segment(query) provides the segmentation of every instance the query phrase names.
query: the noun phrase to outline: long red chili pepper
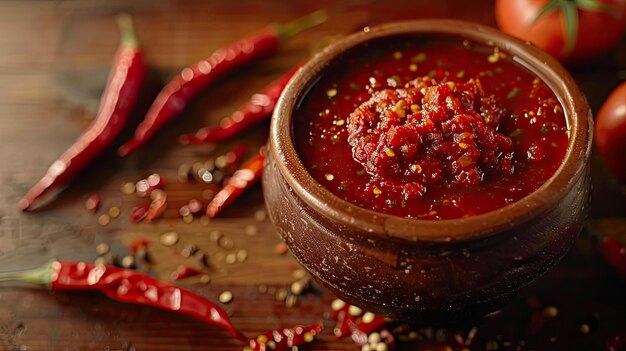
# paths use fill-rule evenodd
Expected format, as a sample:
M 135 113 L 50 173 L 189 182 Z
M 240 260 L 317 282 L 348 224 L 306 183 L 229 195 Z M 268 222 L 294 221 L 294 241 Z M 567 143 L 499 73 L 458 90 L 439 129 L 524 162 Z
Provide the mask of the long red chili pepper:
M 51 191 L 65 185 L 89 165 L 112 143 L 122 130 L 126 123 L 129 114 L 137 98 L 146 74 L 146 69 L 142 61 L 142 57 L 129 15 L 120 15 L 118 18 L 121 34 L 120 46 L 115 56 L 106 87 L 102 96 L 98 113 L 93 123 L 61 157 L 51 165 L 44 176 L 19 202 L 19 207 L 23 210 L 29 210 L 33 208 L 36 202 Z
M 202 90 L 218 79 L 242 66 L 275 52 L 278 48 L 281 41 L 303 30 L 325 21 L 326 13 L 318 11 L 287 24 L 270 26 L 261 32 L 236 42 L 225 48 L 216 50 L 210 57 L 184 69 L 161 90 L 143 120 L 137 128 L 132 139 L 118 149 L 118 155 L 124 156 L 137 149 L 149 140 L 156 132 L 160 128 L 183 110 L 189 101 Z
M 222 119 L 219 127 L 207 127 L 199 129 L 195 134 L 185 134 L 180 137 L 181 144 L 195 144 L 214 143 L 224 140 L 260 123 L 270 117 L 279 98 L 286 85 L 302 65 L 298 65 L 265 87 L 259 92 L 253 95 L 248 102 L 243 105 L 228 117 Z
M 234 337 L 246 343 L 250 340 L 233 327 L 226 312 L 218 305 L 196 294 L 136 271 L 105 265 L 80 262 L 68 262 L 52 261 L 41 267 L 34 270 L 17 273 L 0 275 L 0 281 L 17 281 L 46 286 L 55 291 L 93 290 L 100 291 L 111 299 L 125 303 L 149 306 L 191 317 L 227 331 Z
M 261 179 L 263 169 L 263 165 L 265 157 L 262 155 L 257 155 L 242 165 L 233 175 L 228 181 L 226 185 L 218 192 L 207 206 L 206 215 L 211 218 L 215 217 L 220 211 L 231 203 L 243 193 Z

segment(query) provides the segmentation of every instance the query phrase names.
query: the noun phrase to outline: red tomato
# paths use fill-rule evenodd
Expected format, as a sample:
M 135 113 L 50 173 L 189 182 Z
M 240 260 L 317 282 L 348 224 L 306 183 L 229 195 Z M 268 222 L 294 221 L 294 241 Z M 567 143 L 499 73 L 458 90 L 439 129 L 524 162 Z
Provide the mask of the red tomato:
M 626 26 L 626 0 L 591 0 L 600 6 L 610 6 L 610 10 L 589 10 L 573 1 L 564 0 L 496 0 L 495 6 L 496 18 L 499 28 L 506 33 L 528 41 L 543 49 L 563 62 L 580 62 L 597 56 L 609 50 L 619 41 L 623 34 Z M 564 6 L 577 6 L 574 10 L 574 22 L 578 23 L 577 29 L 574 36 L 574 45 L 569 51 L 566 47 L 567 40 L 567 19 L 564 12 Z M 541 11 L 552 2 L 558 4 L 546 12 L 540 15 Z
M 598 151 L 607 165 L 622 181 L 626 183 L 626 82 L 623 82 L 610 94 L 601 107 L 597 114 L 595 122 L 594 140 Z

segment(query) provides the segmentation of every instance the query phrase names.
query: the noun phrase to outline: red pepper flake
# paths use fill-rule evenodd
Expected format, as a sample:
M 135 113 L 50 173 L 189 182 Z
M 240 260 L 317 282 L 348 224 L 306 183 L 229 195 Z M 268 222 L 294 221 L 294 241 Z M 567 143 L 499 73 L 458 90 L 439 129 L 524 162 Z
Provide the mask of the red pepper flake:
M 249 341 L 249 347 L 245 347 L 243 351 L 263 351 L 267 350 L 282 351 L 290 351 L 294 348 L 313 341 L 315 336 L 321 331 L 322 327 L 320 324 L 312 324 L 314 325 L 304 326 L 299 325 L 291 328 L 279 329 L 266 332 Z
M 132 222 L 136 223 L 140 222 L 146 217 L 149 207 L 148 205 L 140 205 L 142 206 L 135 207 L 131 210 L 131 214 L 129 218 Z
M 129 246 L 129 251 L 131 254 L 135 254 L 142 249 L 144 249 L 149 245 L 151 241 L 147 239 L 142 238 L 140 239 L 134 239 L 131 243 L 130 248 Z
M 204 273 L 202 271 L 192 267 L 184 265 L 179 265 L 175 271 L 171 273 L 170 278 L 172 281 L 176 281 L 190 277 L 196 276 Z
M 145 217 L 146 221 L 150 222 L 156 219 L 161 217 L 165 211 L 167 206 L 167 194 L 164 192 L 159 192 L 157 196 L 153 200 L 150 205 Z
M 92 213 L 96 213 L 100 205 L 101 201 L 101 197 L 97 194 L 93 194 L 86 200 L 85 205 L 86 209 Z

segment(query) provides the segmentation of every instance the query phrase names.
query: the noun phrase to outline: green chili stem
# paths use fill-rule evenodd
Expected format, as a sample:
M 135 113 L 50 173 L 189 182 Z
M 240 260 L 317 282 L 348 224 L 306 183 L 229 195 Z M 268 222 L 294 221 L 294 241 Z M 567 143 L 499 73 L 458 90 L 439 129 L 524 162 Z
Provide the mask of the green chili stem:
M 127 13 L 120 13 L 117 17 L 118 26 L 121 34 L 120 47 L 127 48 L 137 48 L 139 44 L 137 38 L 134 27 L 131 15 Z
M 15 282 L 26 283 L 44 286 L 49 287 L 52 279 L 52 266 L 57 261 L 51 261 L 39 267 L 29 270 L 14 272 L 10 272 L 0 273 L 0 282 Z

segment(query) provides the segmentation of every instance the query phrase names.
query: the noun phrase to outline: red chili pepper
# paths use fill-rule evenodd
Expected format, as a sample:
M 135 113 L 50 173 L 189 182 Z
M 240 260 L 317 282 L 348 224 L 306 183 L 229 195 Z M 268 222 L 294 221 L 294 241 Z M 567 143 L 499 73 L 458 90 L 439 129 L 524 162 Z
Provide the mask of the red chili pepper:
M 236 70 L 242 66 L 276 52 L 281 41 L 303 30 L 323 22 L 326 18 L 326 13 L 318 11 L 287 24 L 270 26 L 261 32 L 236 42 L 225 48 L 216 50 L 210 57 L 184 69 L 162 89 L 147 113 L 144 119 L 137 128 L 132 139 L 118 149 L 118 155 L 124 156 L 137 149 L 153 137 L 157 130 L 181 112 L 190 100 L 202 90 L 218 79 Z
M 149 205 L 142 205 L 132 209 L 131 214 L 129 218 L 132 222 L 136 223 L 140 222 L 146 217 L 149 207 Z
M 77 174 L 88 166 L 112 143 L 122 130 L 126 123 L 129 114 L 137 98 L 146 74 L 146 69 L 142 61 L 141 56 L 129 15 L 119 15 L 118 20 L 121 32 L 120 46 L 115 56 L 106 87 L 101 99 L 99 111 L 93 123 L 61 157 L 51 165 L 44 177 L 19 201 L 19 207 L 23 210 L 30 210 L 40 198 L 54 189 L 59 189 L 73 179 Z
M 356 330 L 356 322 L 358 318 L 362 315 L 362 310 L 358 307 L 346 304 L 337 310 L 333 311 L 332 318 L 337 321 L 336 325 L 333 331 L 338 340 L 353 333 L 353 330 Z
M 164 191 L 160 191 L 157 193 L 153 193 L 152 195 L 156 194 L 148 209 L 146 213 L 145 220 L 149 222 L 161 217 L 164 213 L 167 207 L 167 195 Z
M 125 303 L 149 306 L 187 316 L 228 331 L 232 336 L 246 343 L 248 339 L 233 327 L 226 312 L 218 305 L 194 293 L 135 271 L 112 266 L 80 262 L 64 262 L 54 261 L 34 270 L 0 275 L 0 281 L 18 281 L 46 286 L 52 290 L 57 291 L 98 290 L 113 300 Z
M 196 144 L 213 143 L 221 141 L 231 137 L 266 120 L 270 117 L 281 94 L 287 84 L 300 67 L 300 64 L 276 80 L 272 82 L 258 93 L 254 94 L 246 103 L 228 117 L 222 119 L 219 127 L 207 127 L 199 129 L 195 134 L 185 134 L 180 137 L 181 144 Z
M 607 235 L 600 240 L 599 247 L 600 252 L 605 261 L 607 262 L 620 277 L 622 280 L 626 281 L 626 246 L 616 239 L 612 237 Z
M 238 169 L 228 181 L 226 185 L 218 192 L 207 206 L 206 215 L 211 218 L 215 217 L 220 211 L 231 203 L 244 192 L 260 180 L 262 175 L 264 161 L 265 157 L 262 155 L 258 155 L 249 160 Z
M 309 342 L 313 341 L 315 335 L 321 331 L 322 327 L 319 323 L 307 326 L 303 326 L 299 325 L 291 328 L 278 329 L 261 334 L 257 338 L 249 340 L 249 347 L 244 348 L 244 351 L 264 351 L 268 350 L 279 351 L 288 351 L 293 350 L 293 347 L 297 347 Z
M 203 273 L 202 271 L 192 267 L 183 265 L 181 265 L 177 267 L 177 268 L 170 276 L 171 281 L 176 281 L 190 277 L 196 276 L 201 274 Z

